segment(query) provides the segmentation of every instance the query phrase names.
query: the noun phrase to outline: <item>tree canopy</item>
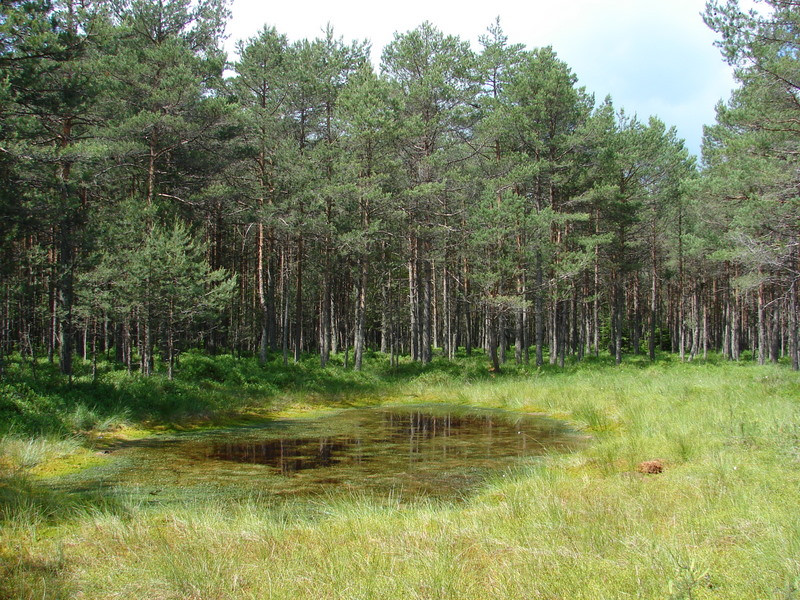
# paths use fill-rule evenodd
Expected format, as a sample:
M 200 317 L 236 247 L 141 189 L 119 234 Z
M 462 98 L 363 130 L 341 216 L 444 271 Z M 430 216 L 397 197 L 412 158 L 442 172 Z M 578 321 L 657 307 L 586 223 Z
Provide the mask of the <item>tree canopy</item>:
M 690 155 L 674 129 L 656 117 L 642 118 L 590 95 L 554 49 L 509 44 L 498 21 L 490 25 L 478 49 L 428 23 L 396 35 L 373 68 L 368 41 L 347 43 L 330 28 L 318 39 L 293 42 L 270 26 L 238 44 L 239 59 L 228 64 L 221 47 L 228 10 L 225 1 L 10 2 L 0 18 L 0 288 L 0 353 L 47 354 L 69 376 L 76 351 L 86 360 L 101 352 L 146 375 L 161 368 L 171 377 L 179 350 L 195 346 L 298 360 L 303 353 L 317 352 L 323 366 L 341 351 L 357 370 L 370 350 L 426 362 L 484 347 L 493 370 L 500 370 L 512 347 L 515 361 L 560 364 L 608 351 L 619 363 L 626 353 L 673 351 L 688 361 L 713 349 L 737 360 L 748 350 L 760 361 L 786 359 L 797 369 L 800 205 L 797 195 L 800 71 L 800 11 L 793 1 L 769 0 L 769 13 L 744 13 L 735 1 L 710 1 L 704 15 L 741 84 L 705 131 L 702 165 Z

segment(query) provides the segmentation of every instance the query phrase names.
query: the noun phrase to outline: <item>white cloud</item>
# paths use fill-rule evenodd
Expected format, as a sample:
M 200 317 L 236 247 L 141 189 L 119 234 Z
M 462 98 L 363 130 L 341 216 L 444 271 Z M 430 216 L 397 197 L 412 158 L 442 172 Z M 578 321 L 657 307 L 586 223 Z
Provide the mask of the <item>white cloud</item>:
M 356 0 L 337 2 L 310 0 L 299 2 L 266 3 L 261 0 L 234 0 L 232 21 L 229 26 L 229 52 L 233 55 L 234 41 L 255 35 L 264 24 L 272 25 L 291 40 L 319 37 L 328 22 L 344 40 L 369 39 L 373 46 L 373 59 L 377 62 L 383 47 L 392 40 L 395 32 L 406 32 L 427 19 L 447 34 L 457 34 L 477 47 L 477 40 L 498 15 L 509 42 L 525 44 L 529 48 L 552 45 L 559 56 L 569 64 L 583 85 L 600 99 L 611 93 L 616 105 L 645 119 L 654 112 L 669 125 L 676 125 L 692 151 L 698 153 L 703 123 L 713 122 L 715 101 L 728 97 L 733 84 L 730 71 L 713 45 L 715 34 L 706 28 L 700 16 L 705 0 L 563 0 L 558 3 L 540 0 L 500 0 L 490 5 L 451 0 L 410 0 L 394 3 L 379 3 Z

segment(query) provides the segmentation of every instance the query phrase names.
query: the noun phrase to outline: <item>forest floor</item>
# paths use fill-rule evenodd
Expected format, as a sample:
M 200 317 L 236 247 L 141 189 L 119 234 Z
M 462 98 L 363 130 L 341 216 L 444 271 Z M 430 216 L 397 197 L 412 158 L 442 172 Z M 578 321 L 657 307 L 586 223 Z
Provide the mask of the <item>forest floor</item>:
M 507 365 L 501 374 L 489 374 L 485 357 L 438 360 L 427 367 L 404 361 L 395 369 L 382 354 L 371 356 L 363 373 L 344 369 L 339 355 L 324 369 L 312 358 L 284 367 L 278 359 L 260 367 L 254 359 L 184 354 L 176 381 L 130 375 L 103 362 L 93 384 L 88 362 L 69 387 L 47 362 L 9 361 L 0 392 L 0 598 L 263 599 L 437 599 L 800 598 L 800 375 L 784 365 L 731 364 L 717 357 L 685 364 L 666 354 L 654 364 L 635 356 L 618 367 L 603 356 L 561 369 Z M 48 483 L 54 475 L 75 472 L 107 459 L 102 450 L 113 440 L 149 437 L 157 431 L 217 426 L 338 407 L 379 405 L 386 402 L 441 402 L 540 413 L 562 419 L 592 438 L 581 450 L 552 455 L 492 481 L 460 501 L 405 501 L 364 495 L 326 497 L 278 503 L 261 498 L 233 501 L 205 500 L 158 504 L 60 492 Z M 641 462 L 660 460 L 661 474 L 640 474 Z

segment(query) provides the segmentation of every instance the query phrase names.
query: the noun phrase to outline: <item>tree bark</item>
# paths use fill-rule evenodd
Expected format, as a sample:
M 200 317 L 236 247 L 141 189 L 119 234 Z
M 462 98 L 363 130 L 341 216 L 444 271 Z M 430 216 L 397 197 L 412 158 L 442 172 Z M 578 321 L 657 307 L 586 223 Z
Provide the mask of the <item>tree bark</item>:
M 500 365 L 498 353 L 498 344 L 496 324 L 496 319 L 492 307 L 488 306 L 486 310 L 487 345 L 489 352 L 491 363 L 491 371 L 495 373 L 500 373 Z
M 760 365 L 764 365 L 766 361 L 767 348 L 766 335 L 765 308 L 765 302 L 764 295 L 765 293 L 763 281 L 759 286 L 757 298 L 757 320 L 758 356 L 758 362 Z M 759 270 L 759 274 L 761 274 L 761 270 Z
M 70 228 L 68 219 L 60 228 L 59 251 L 59 265 L 60 273 L 57 294 L 58 314 L 59 365 L 61 373 L 68 376 L 71 382 L 73 370 L 72 360 L 73 348 L 73 329 L 74 279 L 73 275 L 74 263 Z
M 423 363 L 430 363 L 432 359 L 432 276 L 432 269 L 430 261 L 427 259 L 422 260 L 422 275 L 423 279 L 422 284 L 423 295 L 422 308 L 422 338 L 421 359 Z
M 796 371 L 800 369 L 800 350 L 798 344 L 797 292 L 798 282 L 796 278 L 791 284 L 789 294 L 789 346 L 791 357 L 791 361 L 792 369 Z
M 355 323 L 354 356 L 354 369 L 359 372 L 362 368 L 365 341 L 366 300 L 367 285 L 368 283 L 368 267 L 366 258 L 362 257 L 360 261 L 360 275 Z
M 258 227 L 257 254 L 257 267 L 256 271 L 257 279 L 257 286 L 260 310 L 261 324 L 261 334 L 259 354 L 259 361 L 262 365 L 266 362 L 269 343 L 268 335 L 269 319 L 266 287 L 265 266 L 265 228 L 263 223 L 259 222 Z
M 297 242 L 296 272 L 295 293 L 295 303 L 294 358 L 295 363 L 299 362 L 301 354 L 302 334 L 303 298 L 302 292 L 303 282 L 303 251 L 304 241 L 302 235 L 298 235 Z

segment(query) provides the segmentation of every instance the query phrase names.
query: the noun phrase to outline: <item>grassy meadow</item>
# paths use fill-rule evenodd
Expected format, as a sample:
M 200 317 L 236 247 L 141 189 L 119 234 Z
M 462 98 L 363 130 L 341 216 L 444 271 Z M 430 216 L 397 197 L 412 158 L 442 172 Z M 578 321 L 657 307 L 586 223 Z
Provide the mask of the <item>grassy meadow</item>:
M 800 598 L 800 376 L 785 365 L 730 364 L 716 357 L 687 364 L 665 355 L 655 365 L 636 357 L 616 368 L 608 358 L 592 359 L 562 369 L 507 365 L 501 374 L 489 373 L 484 356 L 390 368 L 387 356 L 372 355 L 360 374 L 342 368 L 340 355 L 324 370 L 313 358 L 285 367 L 278 360 L 261 367 L 253 359 L 185 354 L 175 381 L 126 374 L 103 362 L 93 384 L 87 365 L 69 388 L 47 363 L 11 360 L 0 392 L 0 598 L 171 599 L 603 599 Z M 443 402 L 541 413 L 565 420 L 591 438 L 579 452 L 549 456 L 498 476 L 472 495 L 454 502 L 333 494 L 281 502 L 259 496 L 236 502 L 204 501 L 162 504 L 105 495 L 100 490 L 68 495 L 50 484 L 51 478 L 111 459 L 101 451 L 117 440 L 146 437 L 163 430 L 212 427 L 274 416 L 308 414 L 330 407 L 370 406 L 385 403 Z M 662 474 L 645 475 L 636 471 L 640 462 L 657 459 L 664 465 Z

